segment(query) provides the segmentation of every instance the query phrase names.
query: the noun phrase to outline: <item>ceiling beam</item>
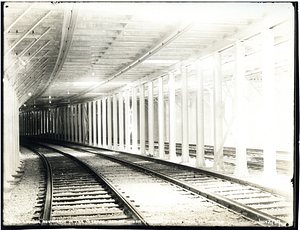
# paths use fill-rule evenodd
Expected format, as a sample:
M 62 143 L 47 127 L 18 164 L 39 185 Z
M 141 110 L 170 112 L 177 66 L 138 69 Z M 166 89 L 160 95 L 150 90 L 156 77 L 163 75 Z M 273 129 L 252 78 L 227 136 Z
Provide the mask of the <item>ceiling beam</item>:
M 107 83 L 130 70 L 134 67 L 140 64 L 162 49 L 176 39 L 186 32 L 193 26 L 195 22 L 193 21 L 194 22 L 190 22 L 182 24 L 168 35 L 165 37 L 153 47 L 149 50 L 143 55 L 139 58 L 137 59 L 115 74 L 111 76 L 106 80 L 75 95 L 76 96 L 72 96 L 68 99 L 72 99 L 77 98 L 101 86 Z
M 38 97 L 42 94 L 43 94 L 53 81 L 57 77 L 63 66 L 71 46 L 74 33 L 78 16 L 79 8 L 79 4 L 74 3 L 76 4 L 67 4 L 65 9 L 64 16 L 64 20 L 63 24 L 61 42 L 59 54 L 54 68 L 52 73 L 48 81 L 41 90 L 32 100 L 36 99 Z
M 5 71 L 8 71 L 14 64 L 15 66 L 15 63 L 19 61 L 19 57 L 20 58 L 31 48 L 47 33 L 52 29 L 50 28 L 48 28 L 43 34 L 38 37 L 40 38 L 35 39 L 21 52 L 15 60 Z
M 4 31 L 4 35 L 9 32 L 12 27 L 27 13 L 34 5 L 36 3 L 31 4 L 17 19 Z
M 30 32 L 31 31 L 37 26 L 50 14 L 51 10 L 49 11 L 40 18 L 31 28 L 26 31 L 28 32 L 26 32 L 16 41 L 15 42 L 5 54 L 4 56 L 6 56 L 21 42 Z

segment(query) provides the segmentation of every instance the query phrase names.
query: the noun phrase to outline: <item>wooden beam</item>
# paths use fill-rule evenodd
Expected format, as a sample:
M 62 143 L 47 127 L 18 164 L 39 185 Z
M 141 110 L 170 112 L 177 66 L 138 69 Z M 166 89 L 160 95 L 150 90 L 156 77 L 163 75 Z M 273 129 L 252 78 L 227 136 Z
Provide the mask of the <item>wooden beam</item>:
M 102 146 L 101 145 L 102 140 L 101 139 L 102 135 L 101 137 L 101 130 L 103 129 L 103 125 L 102 127 L 101 122 L 102 124 L 101 119 L 102 112 L 101 107 L 101 101 L 99 98 L 97 101 L 97 113 L 98 111 L 97 121 L 98 123 L 97 124 L 98 140 L 98 147 Z
M 181 117 L 182 137 L 182 163 L 188 163 L 189 161 L 189 130 L 188 113 L 189 109 L 188 102 L 188 85 L 187 66 L 186 68 L 185 66 L 181 68 L 181 95 Z
M 14 42 L 14 43 L 5 54 L 4 56 L 6 56 L 21 42 L 33 29 L 37 26 L 50 14 L 51 10 L 49 11 L 42 16 L 35 24 L 22 35 L 19 39 Z
M 115 93 L 113 96 L 113 145 L 115 150 L 119 149 L 118 148 L 118 113 L 117 106 L 118 108 L 117 103 L 117 96 Z
M 204 145 L 204 134 L 205 136 L 204 129 L 205 131 L 204 122 L 204 97 L 203 76 L 203 64 L 201 60 L 199 60 L 195 62 L 196 76 L 196 83 L 197 81 L 196 88 L 196 167 L 203 167 L 206 165 L 204 156 L 205 152 Z
M 213 169 L 222 171 L 225 170 L 223 162 L 223 146 L 222 142 L 223 138 L 223 132 L 222 111 L 222 82 L 221 61 L 221 55 L 219 52 L 215 52 L 213 56 L 214 67 L 214 74 L 213 79 L 214 83 L 213 96 L 213 110 L 214 114 L 213 118 L 214 122 L 214 160 Z
M 124 117 L 123 100 L 123 92 L 120 92 L 119 95 L 119 150 L 123 150 L 124 148 Z
M 262 74 L 263 96 L 263 123 L 264 125 L 263 130 L 264 148 L 263 146 L 264 154 L 264 169 L 262 178 L 269 182 L 273 179 L 277 177 L 276 164 L 276 127 L 275 116 L 276 112 L 275 101 L 276 97 L 275 78 L 275 73 L 274 50 L 274 32 L 271 28 L 266 30 L 263 30 L 261 35 L 262 39 Z
M 12 27 L 25 15 L 26 15 L 29 10 L 33 7 L 35 3 L 31 4 L 17 19 L 3 32 L 4 34 L 4 35 L 9 32 Z
M 159 138 L 159 158 L 164 158 L 164 144 L 165 146 L 164 131 L 165 122 L 164 113 L 164 101 L 163 82 L 163 77 L 159 77 L 158 80 L 158 120 Z
M 39 36 L 39 38 L 33 40 L 20 54 L 19 53 L 15 60 L 9 67 L 5 69 L 5 73 L 7 71 L 15 64 L 19 61 L 19 57 L 20 58 L 31 48 L 47 33 L 52 29 L 50 28 L 48 28 L 43 34 Z M 37 52 L 34 52 L 34 54 L 37 54 Z
M 106 133 L 107 127 L 106 112 L 106 97 L 103 97 L 102 100 L 102 127 L 103 137 L 102 135 L 103 139 L 103 147 L 107 147 L 107 138 Z
M 169 75 L 169 126 L 170 124 L 169 130 L 170 134 L 169 132 L 169 159 L 173 161 L 174 160 L 176 159 L 176 107 L 175 88 L 175 78 L 174 73 L 170 72 Z
M 133 152 L 137 152 L 137 143 L 138 133 L 137 125 L 138 121 L 137 114 L 137 89 L 138 88 L 134 87 L 132 89 L 132 150 Z
M 143 156 L 145 153 L 145 130 L 146 132 L 145 125 L 145 88 L 144 84 L 140 84 L 140 152 Z
M 235 126 L 236 128 L 236 145 L 237 143 L 236 150 L 236 165 L 234 174 L 238 176 L 245 176 L 249 175 L 247 167 L 246 141 L 247 133 L 246 134 L 247 128 L 246 111 L 247 107 L 246 92 L 245 63 L 245 44 L 241 41 L 237 41 L 235 45 L 235 88 L 234 105 L 233 103 L 234 109 L 234 115 L 236 122 Z

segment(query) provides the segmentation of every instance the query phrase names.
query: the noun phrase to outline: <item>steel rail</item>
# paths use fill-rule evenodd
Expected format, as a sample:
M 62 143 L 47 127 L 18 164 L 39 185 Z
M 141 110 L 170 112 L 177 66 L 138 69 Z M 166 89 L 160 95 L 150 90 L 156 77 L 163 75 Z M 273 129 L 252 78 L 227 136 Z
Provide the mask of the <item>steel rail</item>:
M 39 145 L 46 148 L 50 149 L 59 153 L 77 162 L 85 168 L 93 173 L 97 176 L 100 181 L 104 183 L 117 200 L 118 200 L 123 204 L 125 209 L 129 212 L 136 222 L 134 223 L 139 223 L 143 225 L 148 226 L 148 224 L 145 220 L 145 218 L 143 214 L 133 206 L 135 205 L 133 204 L 119 192 L 115 186 L 106 179 L 92 167 L 84 162 L 73 156 L 64 152 L 46 145 L 44 145 L 40 143 L 34 143 L 35 145 Z
M 183 188 L 191 191 L 205 197 L 226 207 L 232 210 L 241 214 L 246 217 L 256 221 L 268 223 L 271 221 L 273 223 L 278 223 L 278 226 L 285 227 L 290 225 L 286 221 L 255 209 L 248 206 L 225 197 L 209 191 L 179 180 L 173 178 L 165 174 L 161 173 L 155 171 L 131 162 L 122 159 L 122 160 L 115 157 L 100 153 L 96 153 L 91 151 L 75 147 L 65 146 L 72 149 L 76 149 L 82 151 L 97 154 L 103 156 L 104 158 L 113 160 L 122 164 L 124 164 L 134 168 L 138 170 L 150 173 L 161 178 L 177 185 Z M 234 178 L 208 171 L 198 169 L 194 169 L 190 167 L 160 160 L 147 157 L 139 156 L 131 154 L 139 158 L 143 158 L 149 160 L 160 161 L 160 163 L 166 163 L 172 165 L 174 165 L 191 170 L 200 171 L 209 175 L 232 181 L 237 183 L 251 186 L 260 187 L 253 183 Z M 82 145 L 84 146 L 99 149 L 99 148 L 92 146 L 86 145 Z M 271 190 L 272 193 L 279 192 L 280 194 L 280 191 Z M 121 151 L 114 151 L 117 152 L 125 153 Z M 130 155 L 129 153 L 126 154 Z
M 25 147 L 34 152 L 40 156 L 47 171 L 47 179 L 46 192 L 44 208 L 43 212 L 42 223 L 40 224 L 45 225 L 49 225 L 51 219 L 51 215 L 53 196 L 53 185 L 52 170 L 50 164 L 47 159 L 43 154 L 39 152 L 27 145 L 25 145 Z

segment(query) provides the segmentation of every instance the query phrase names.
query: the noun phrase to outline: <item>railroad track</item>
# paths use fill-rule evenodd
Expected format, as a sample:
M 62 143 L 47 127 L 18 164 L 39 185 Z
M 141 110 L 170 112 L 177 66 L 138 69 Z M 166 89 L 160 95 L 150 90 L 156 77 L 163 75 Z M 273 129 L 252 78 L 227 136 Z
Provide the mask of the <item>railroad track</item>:
M 40 210 L 41 212 L 40 219 L 42 225 L 79 225 L 83 224 L 88 225 L 147 225 L 143 216 L 125 196 L 124 198 L 115 187 L 92 168 L 83 162 L 74 157 L 55 150 L 40 146 L 39 147 L 25 146 L 41 156 L 47 169 L 46 177 L 47 183 L 44 190 L 44 194 L 40 196 L 38 203 L 43 204 Z
M 145 172 L 154 174 L 154 175 L 164 179 L 193 192 L 203 196 L 228 208 L 240 213 L 246 217 L 267 225 L 289 226 L 293 224 L 292 215 L 293 208 L 291 195 L 284 192 L 237 179 L 227 176 L 190 167 L 143 156 L 131 154 L 122 154 L 117 152 L 105 150 L 88 146 L 80 146 L 76 144 L 64 144 L 65 147 L 87 152 L 97 154 L 124 164 L 129 165 Z

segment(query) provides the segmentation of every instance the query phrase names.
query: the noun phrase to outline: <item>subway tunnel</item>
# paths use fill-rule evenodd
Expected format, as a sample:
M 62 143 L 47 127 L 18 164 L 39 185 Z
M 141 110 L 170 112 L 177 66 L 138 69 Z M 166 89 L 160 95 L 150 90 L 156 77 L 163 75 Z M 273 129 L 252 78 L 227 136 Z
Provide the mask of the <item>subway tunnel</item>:
M 95 148 L 118 153 L 131 154 L 170 162 L 223 175 L 228 175 L 279 190 L 295 191 L 297 183 L 296 163 L 298 159 L 296 142 L 297 120 L 295 85 L 298 81 L 296 60 L 297 52 L 297 3 L 201 3 L 193 2 L 155 3 L 51 2 L 38 3 L 32 2 L 6 2 L 2 4 L 3 16 L 3 128 L 3 192 L 8 194 L 14 190 L 19 167 L 25 163 L 22 151 L 29 142 L 50 143 L 66 143 Z M 252 177 L 257 170 L 260 177 Z M 254 164 L 260 164 L 258 170 Z

